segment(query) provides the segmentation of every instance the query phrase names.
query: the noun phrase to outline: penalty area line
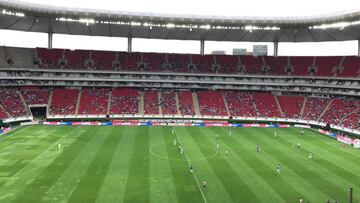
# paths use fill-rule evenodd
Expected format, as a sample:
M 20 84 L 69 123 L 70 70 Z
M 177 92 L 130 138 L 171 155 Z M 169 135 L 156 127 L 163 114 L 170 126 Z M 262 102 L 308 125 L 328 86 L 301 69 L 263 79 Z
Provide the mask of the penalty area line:
M 202 196 L 205 203 L 207 203 L 207 201 L 203 192 L 201 188 L 198 180 L 195 174 L 195 171 L 192 172 L 194 179 L 195 177 L 195 180 L 200 191 Z M 184 155 L 187 161 L 189 166 L 190 166 L 191 163 L 190 162 L 186 154 L 186 150 L 184 150 Z M 180 145 L 183 146 L 181 143 L 181 142 L 175 131 L 174 132 L 174 133 L 179 142 Z

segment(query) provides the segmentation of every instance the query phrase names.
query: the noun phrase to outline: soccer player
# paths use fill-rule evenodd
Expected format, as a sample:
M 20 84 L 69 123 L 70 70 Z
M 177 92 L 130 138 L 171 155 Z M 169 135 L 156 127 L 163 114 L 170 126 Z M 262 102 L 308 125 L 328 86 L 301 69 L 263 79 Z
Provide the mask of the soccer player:
M 216 136 L 216 141 L 218 142 L 219 137 L 217 133 Z
M 176 139 L 173 140 L 173 145 L 176 146 Z
M 278 174 L 280 174 L 281 167 L 279 163 L 276 168 Z
M 225 150 L 225 155 L 227 158 L 228 154 L 228 150 Z
M 180 154 L 182 155 L 184 151 L 182 146 L 180 144 Z
M 207 186 L 207 184 L 206 180 L 203 180 L 203 182 L 202 186 L 205 190 Z
M 232 135 L 232 131 L 230 127 L 229 129 L 229 135 L 231 136 Z
M 219 143 L 216 143 L 216 147 L 218 150 L 219 146 Z
M 303 198 L 300 197 L 299 202 L 299 203 L 303 203 L 304 202 Z
M 181 153 L 182 149 L 182 146 L 180 144 L 178 147 L 179 152 Z
M 299 143 L 297 143 L 297 147 L 300 148 L 301 148 L 301 144 Z
M 59 142 L 58 144 L 58 150 L 64 149 L 63 148 L 63 147 Z
M 277 138 L 277 132 L 275 130 L 274 134 L 274 138 Z
M 256 152 L 260 152 L 260 145 L 256 145 Z
M 193 174 L 193 165 L 191 163 L 189 169 L 191 174 L 192 172 Z
M 302 128 L 301 133 L 302 136 L 304 134 L 304 130 Z
M 311 151 L 308 157 L 310 159 L 312 159 L 313 153 Z

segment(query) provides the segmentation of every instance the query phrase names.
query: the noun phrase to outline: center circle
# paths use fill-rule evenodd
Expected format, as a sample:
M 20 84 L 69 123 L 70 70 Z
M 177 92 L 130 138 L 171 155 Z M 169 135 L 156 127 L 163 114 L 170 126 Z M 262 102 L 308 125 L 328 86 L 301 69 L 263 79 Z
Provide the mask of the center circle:
M 202 161 L 214 158 L 218 153 L 217 149 L 216 151 L 216 146 L 212 146 L 207 144 L 199 143 L 189 143 L 183 142 L 182 145 L 187 157 L 190 161 Z M 178 150 L 178 145 L 173 145 L 173 143 L 158 143 L 151 146 L 150 146 L 149 150 L 152 155 L 159 158 L 168 160 L 181 161 L 185 160 L 184 154 L 181 155 L 179 151 Z M 167 146 L 168 148 L 170 145 L 173 149 L 175 153 L 167 153 Z

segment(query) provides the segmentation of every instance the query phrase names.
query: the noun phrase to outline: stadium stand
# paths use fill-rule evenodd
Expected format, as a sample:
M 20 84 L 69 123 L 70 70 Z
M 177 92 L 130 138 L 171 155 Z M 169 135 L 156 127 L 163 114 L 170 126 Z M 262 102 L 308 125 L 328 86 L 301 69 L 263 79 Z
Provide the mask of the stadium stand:
M 110 114 L 138 114 L 139 102 L 139 93 L 137 90 L 130 88 L 114 88 L 111 92 L 111 101 Z
M 147 71 L 158 71 L 163 70 L 164 65 L 165 61 L 165 56 L 164 54 L 152 53 L 143 53 L 144 70 Z
M 302 76 L 308 75 L 309 71 L 309 67 L 312 66 L 314 61 L 314 57 L 290 57 L 289 59 L 290 63 L 293 68 L 293 75 Z
M 171 90 L 164 90 L 159 93 L 161 93 L 160 106 L 162 110 L 162 114 L 165 115 L 175 115 L 179 113 L 177 113 L 176 100 L 176 92 Z
M 316 64 L 317 70 L 314 75 L 317 76 L 331 76 L 335 74 L 334 68 L 340 64 L 341 60 L 342 57 L 336 57 L 330 56 L 332 57 L 316 57 Z
M 35 87 L 31 86 L 29 87 L 23 87 L 21 88 L 21 92 L 27 104 L 29 105 L 48 104 L 49 94 L 49 90 L 47 89 L 40 89 L 39 87 Z
M 16 117 L 29 116 L 28 111 L 26 106 L 22 99 L 20 94 L 19 93 L 16 89 L 12 89 L 6 88 L 8 89 L 0 89 L 0 102 L 3 108 L 9 113 L 11 117 Z
M 132 53 L 120 52 L 118 56 L 120 64 L 120 69 L 126 71 L 139 71 L 140 69 L 141 57 L 141 53 L 136 53 L 138 52 Z
M 190 58 L 188 54 L 168 54 L 168 60 L 171 67 L 170 71 L 177 72 L 187 72 L 189 71 L 188 66 L 190 62 Z
M 193 100 L 191 91 L 187 90 L 181 90 L 176 94 L 178 94 L 179 106 L 179 110 L 181 115 L 195 115 L 194 102 Z
M 350 56 L 346 56 L 342 65 L 343 68 L 341 72 L 337 74 L 337 76 L 342 77 L 355 77 L 359 75 L 360 74 L 359 69 L 360 71 L 360 57 Z
M 283 116 L 287 118 L 300 118 L 300 113 L 301 109 L 304 99 L 304 97 L 300 96 L 278 96 L 278 99 L 282 110 L 284 114 Z
M 222 92 L 218 91 L 209 91 L 201 90 L 197 92 L 197 94 L 199 105 L 201 115 L 214 116 L 226 116 L 227 114 Z
M 108 101 L 109 95 L 109 89 L 95 88 L 91 89 L 86 89 L 82 90 L 81 95 L 79 107 L 78 114 L 82 114 L 86 115 L 93 114 L 98 114 L 102 115 L 107 114 Z
M 65 55 L 66 64 L 64 67 L 64 68 L 71 69 L 85 69 L 92 66 L 91 64 L 88 64 L 89 60 L 89 53 L 91 53 L 87 50 L 74 50 L 76 51 L 70 50 L 65 50 L 64 56 Z
M 61 66 L 60 62 L 62 58 L 63 60 L 64 54 L 64 50 L 62 49 L 51 49 L 51 50 L 43 48 L 37 48 L 36 50 L 37 56 L 39 60 L 39 67 L 42 68 L 60 68 Z
M 329 110 L 323 115 L 322 119 L 327 123 L 331 123 L 337 125 L 342 126 L 345 124 L 342 124 L 343 120 L 345 119 L 355 111 L 360 108 L 360 102 L 359 100 L 351 99 L 343 99 L 337 98 L 333 100 Z M 355 124 L 350 124 L 349 122 L 356 122 L 355 120 L 351 121 L 349 119 L 348 123 L 349 126 L 353 126 Z
M 93 62 L 92 67 L 98 70 L 112 70 L 113 68 L 113 63 L 114 63 L 116 58 L 116 54 L 115 52 L 107 51 L 91 51 L 91 59 Z
M 327 104 L 329 103 L 330 99 L 324 98 L 308 97 L 305 106 L 303 117 L 306 120 L 312 120 L 316 121 L 320 119 L 321 114 L 325 109 Z
M 159 96 L 158 91 L 152 90 L 147 90 L 145 91 L 144 92 L 144 114 L 159 114 Z
M 53 91 L 50 109 L 49 113 L 53 115 L 75 115 L 76 111 L 76 107 L 78 99 L 79 94 L 79 90 L 77 89 L 67 89 L 55 88 Z
M 256 110 L 254 104 L 251 93 L 247 92 L 231 91 L 224 91 L 223 93 L 225 97 L 229 110 L 231 116 L 249 117 L 253 117 L 257 116 Z
M 261 117 L 281 117 L 281 115 L 278 107 L 275 101 L 274 95 L 273 95 L 270 93 L 254 93 L 253 96 L 256 106 Z
M 193 65 L 194 63 L 194 68 L 193 66 L 191 71 L 190 69 L 191 72 L 204 73 L 214 73 L 215 71 L 213 68 L 214 63 L 212 55 L 190 55 L 192 62 Z
M 225 73 L 229 74 L 231 73 L 235 73 L 239 72 L 239 71 L 238 67 L 240 66 L 239 62 L 239 58 L 237 56 L 223 55 L 216 55 L 218 56 L 214 56 L 216 61 L 216 64 L 219 66 L 217 72 L 220 73 Z

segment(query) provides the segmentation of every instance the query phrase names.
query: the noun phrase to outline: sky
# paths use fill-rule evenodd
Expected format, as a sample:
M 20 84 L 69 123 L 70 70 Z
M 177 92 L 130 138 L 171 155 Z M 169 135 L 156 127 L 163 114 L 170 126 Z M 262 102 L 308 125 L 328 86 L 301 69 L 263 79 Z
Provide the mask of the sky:
M 287 0 L 223 0 L 219 1 L 203 0 L 103 0 L 99 1 L 91 0 L 21 0 L 32 3 L 65 7 L 73 7 L 91 9 L 112 10 L 136 12 L 146 12 L 166 14 L 199 15 L 222 16 L 253 16 L 257 17 L 261 16 L 270 17 L 301 17 L 323 15 L 334 13 L 342 13 L 356 10 L 360 11 L 360 0 L 344 0 L 340 1 L 326 0 L 299 0 L 295 1 Z M 302 43 L 279 43 L 279 55 L 287 55 L 291 56 L 298 55 L 357 55 L 357 41 L 346 41 L 348 42 Z M 103 37 L 73 36 L 66 35 L 54 35 L 53 40 L 53 48 L 85 49 L 127 51 L 127 38 Z M 133 51 L 156 52 L 189 53 L 200 53 L 200 42 L 194 41 L 133 39 Z M 0 45 L 5 46 L 28 47 L 47 47 L 47 34 L 43 33 L 27 33 L 15 31 L 0 30 Z M 241 42 L 205 42 L 205 53 L 210 53 L 214 50 L 225 50 L 227 54 L 231 54 L 233 48 L 245 48 L 252 52 L 253 43 Z M 269 49 L 268 54 L 273 54 L 273 43 L 254 43 L 256 44 L 268 45 Z

